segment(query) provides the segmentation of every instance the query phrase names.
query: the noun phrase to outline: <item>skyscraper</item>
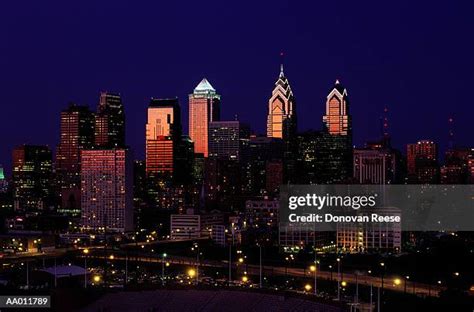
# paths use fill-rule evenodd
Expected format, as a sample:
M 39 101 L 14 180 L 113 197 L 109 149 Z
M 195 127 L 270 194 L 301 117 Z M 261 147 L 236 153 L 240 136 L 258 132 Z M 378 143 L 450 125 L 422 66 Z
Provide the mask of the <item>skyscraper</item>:
M 94 143 L 94 116 L 87 106 L 79 106 L 74 104 L 70 104 L 69 108 L 61 112 L 60 129 L 60 142 L 57 148 L 55 167 L 58 181 L 58 190 L 61 195 L 61 206 L 58 211 L 68 214 L 77 215 L 80 213 L 80 150 L 87 149 L 92 147 Z
M 278 138 L 286 140 L 293 136 L 296 131 L 296 110 L 294 96 L 288 80 L 284 74 L 283 65 L 281 65 L 279 77 L 275 83 L 275 86 L 272 92 L 272 95 L 269 100 L 267 123 L 267 137 L 274 138 Z
M 348 99 L 348 94 L 346 89 L 340 83 L 337 79 L 333 88 L 332 88 L 327 97 L 326 106 L 326 113 L 323 117 L 323 121 L 326 130 L 329 134 L 334 135 L 351 135 L 351 119 L 349 114 Z
M 208 81 L 205 77 L 196 87 L 193 93 L 189 95 L 189 135 L 194 144 L 195 153 L 200 153 L 204 155 L 204 157 L 208 157 L 208 139 L 209 123 L 211 122 L 220 120 L 220 96 Z
M 167 175 L 171 178 L 176 168 L 176 159 L 181 138 L 181 116 L 179 103 L 177 98 L 171 99 L 151 99 L 148 110 L 148 120 L 146 126 L 146 169 L 147 175 L 163 176 Z
M 323 130 L 318 139 L 317 146 L 318 144 L 316 159 L 317 163 L 318 179 L 322 183 L 338 183 L 346 181 L 352 177 L 352 166 L 353 162 L 352 151 L 352 140 L 351 119 L 349 113 L 349 109 L 347 91 L 337 79 L 335 84 L 330 91 L 327 97 L 326 104 L 326 113 L 323 117 Z
M 42 211 L 47 209 L 52 195 L 52 153 L 48 146 L 23 145 L 13 149 L 13 186 L 14 208 L 19 211 L 31 213 Z
M 81 217 L 83 229 L 97 230 L 106 228 L 113 231 L 123 232 L 133 230 L 133 178 L 131 157 L 130 152 L 126 149 L 99 149 L 95 150 L 85 150 L 81 151 L 81 201 L 82 213 Z
M 430 183 L 436 183 L 438 179 L 439 168 L 438 163 L 438 156 L 437 145 L 433 141 L 423 140 L 413 144 L 407 144 L 407 168 L 408 178 L 410 182 L 423 183 L 421 184 Z
M 395 182 L 395 174 L 397 170 L 396 165 L 396 154 L 387 149 L 371 149 L 368 148 L 364 149 L 354 149 L 353 156 L 353 177 L 358 183 L 365 184 L 391 184 Z
M 0 163 L 0 193 L 3 193 L 7 191 L 8 184 L 6 179 L 5 178 L 3 166 Z
M 240 152 L 240 125 L 239 121 L 214 121 L 209 124 L 209 157 L 215 157 L 220 159 L 231 160 L 239 160 Z
M 107 92 L 101 92 L 100 95 L 95 122 L 95 145 L 101 147 L 108 148 L 121 147 L 125 147 L 125 115 L 121 97 L 120 94 L 114 94 Z

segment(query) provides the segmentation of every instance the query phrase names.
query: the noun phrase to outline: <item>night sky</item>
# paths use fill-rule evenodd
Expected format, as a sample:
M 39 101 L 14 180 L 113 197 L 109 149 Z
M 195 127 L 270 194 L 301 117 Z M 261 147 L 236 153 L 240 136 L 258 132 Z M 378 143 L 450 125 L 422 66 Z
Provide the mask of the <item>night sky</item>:
M 285 53 L 285 72 L 296 96 L 299 130 L 320 129 L 326 95 L 337 77 L 347 87 L 350 98 L 355 144 L 360 146 L 367 140 L 376 138 L 380 132 L 379 118 L 385 105 L 389 107 L 390 129 L 395 146 L 400 146 L 421 139 L 433 139 L 445 147 L 448 141 L 448 116 L 455 118 L 455 140 L 458 145 L 474 146 L 473 129 L 474 102 L 471 89 L 474 81 L 473 1 L 451 1 L 436 5 L 431 1 L 296 1 L 118 1 L 32 1 L 3 1 L 0 8 L 0 161 L 10 172 L 12 147 L 23 143 L 56 145 L 59 140 L 59 113 L 72 101 L 96 108 L 99 90 L 121 92 L 126 110 L 128 142 L 133 148 L 138 159 L 143 157 L 146 108 L 150 97 L 179 96 L 183 111 L 183 123 L 187 132 L 187 96 L 203 77 L 207 78 L 222 96 L 222 119 L 232 119 L 236 113 L 242 121 L 250 122 L 254 131 L 265 132 L 268 99 L 279 71 L 280 51 Z

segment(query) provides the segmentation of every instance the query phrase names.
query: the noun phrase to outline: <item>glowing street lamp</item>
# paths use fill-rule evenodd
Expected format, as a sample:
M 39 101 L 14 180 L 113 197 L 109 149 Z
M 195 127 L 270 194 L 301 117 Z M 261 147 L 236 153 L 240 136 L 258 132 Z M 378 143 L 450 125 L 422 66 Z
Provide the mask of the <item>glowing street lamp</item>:
M 341 284 L 342 287 L 346 287 L 347 286 L 347 282 L 346 281 L 342 281 Z
M 187 273 L 189 274 L 187 275 L 191 278 L 194 278 L 196 275 L 196 271 L 193 269 L 189 269 Z
M 99 283 L 101 281 L 101 277 L 99 275 L 95 275 L 93 278 L 93 280 L 95 283 Z
M 399 286 L 401 283 L 401 279 L 397 278 L 395 279 L 394 280 L 394 284 L 395 286 Z
M 305 291 L 309 292 L 312 288 L 313 287 L 309 284 L 306 284 L 304 287 Z
M 243 276 L 242 278 L 242 282 L 247 283 L 248 281 L 248 277 L 247 276 Z

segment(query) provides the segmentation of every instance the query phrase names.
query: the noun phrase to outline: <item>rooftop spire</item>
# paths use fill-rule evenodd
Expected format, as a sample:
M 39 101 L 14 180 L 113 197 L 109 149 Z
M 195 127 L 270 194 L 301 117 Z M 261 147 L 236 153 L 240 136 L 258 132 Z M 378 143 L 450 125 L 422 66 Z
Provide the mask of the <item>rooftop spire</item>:
M 284 77 L 284 73 L 283 62 L 280 66 L 280 73 L 279 77 Z
M 216 91 L 213 87 L 208 81 L 206 78 L 203 78 L 201 82 L 198 84 L 194 90 L 195 92 L 204 91 L 211 91 L 215 92 Z

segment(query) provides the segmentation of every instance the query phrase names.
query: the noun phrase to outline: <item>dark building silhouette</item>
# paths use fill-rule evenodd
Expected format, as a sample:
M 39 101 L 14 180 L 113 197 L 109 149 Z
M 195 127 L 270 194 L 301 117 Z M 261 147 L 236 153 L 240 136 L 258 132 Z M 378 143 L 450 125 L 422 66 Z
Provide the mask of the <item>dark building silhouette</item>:
M 95 119 L 95 145 L 102 148 L 121 148 L 125 147 L 125 113 L 120 94 L 115 94 L 107 92 L 100 92 L 99 102 Z

